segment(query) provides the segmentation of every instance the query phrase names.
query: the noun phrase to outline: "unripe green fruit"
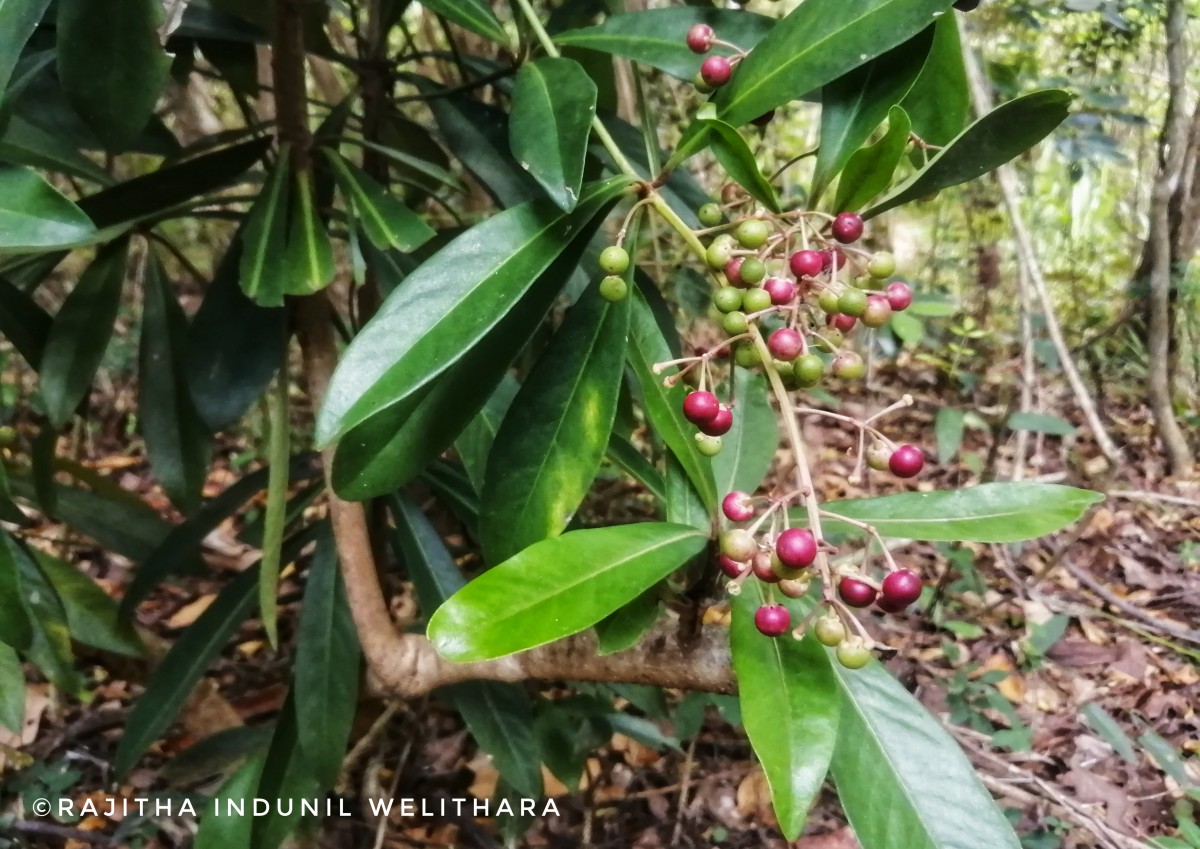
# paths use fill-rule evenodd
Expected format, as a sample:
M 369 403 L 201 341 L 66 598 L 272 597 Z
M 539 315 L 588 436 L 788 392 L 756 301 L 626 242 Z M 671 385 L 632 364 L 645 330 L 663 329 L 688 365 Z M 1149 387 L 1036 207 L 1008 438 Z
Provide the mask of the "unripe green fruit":
M 622 274 L 629 268 L 630 258 L 627 252 L 620 246 L 612 245 L 604 249 L 601 253 L 599 259 L 600 268 L 608 274 L 616 275 Z
M 782 562 L 776 552 L 772 549 L 770 562 L 772 572 L 782 580 L 788 580 L 792 581 L 805 580 L 811 576 L 811 572 L 806 568 L 802 568 L 798 569 L 789 567 Z
M 844 333 L 836 328 L 829 327 L 822 329 L 820 336 L 816 339 L 816 344 L 821 350 L 832 353 L 836 351 L 844 342 Z
M 740 309 L 742 305 L 743 299 L 741 290 L 731 286 L 723 286 L 713 295 L 713 303 L 717 310 L 723 313 L 729 313 Z
M 824 312 L 831 314 L 839 312 L 839 294 L 831 288 L 826 288 L 821 291 L 818 296 L 818 304 Z
M 859 669 L 865 666 L 871 660 L 872 654 L 860 637 L 854 636 L 847 638 L 836 650 L 837 659 L 843 666 L 849 669 Z
M 706 261 L 710 268 L 717 270 L 723 269 L 732 257 L 732 252 L 733 248 L 731 243 L 718 238 L 711 243 L 706 252 Z
M 876 441 L 868 449 L 866 455 L 866 462 L 869 467 L 876 471 L 888 471 L 891 457 L 893 452 L 885 443 Z
M 861 321 L 864 326 L 872 328 L 878 328 L 884 326 L 889 320 L 893 311 L 886 297 L 876 295 L 868 296 L 867 306 L 861 317 Z
M 802 598 L 807 595 L 811 585 L 809 580 L 801 580 L 783 579 L 776 585 L 783 595 L 789 598 L 795 599 Z
M 770 295 L 766 290 L 755 288 L 744 290 L 742 297 L 742 308 L 747 313 L 755 313 L 772 307 L 772 301 Z M 745 267 L 748 261 L 743 263 L 743 278 L 744 280 Z
M 767 275 L 767 270 L 765 265 L 761 260 L 756 257 L 747 257 L 742 261 L 739 273 L 741 278 L 744 283 L 750 286 L 754 286 L 764 280 Z
M 854 286 L 858 289 L 865 290 L 874 290 L 877 286 L 877 281 L 872 277 L 864 275 L 856 277 L 853 282 Z
M 740 311 L 733 311 L 725 315 L 722 320 L 722 326 L 726 333 L 731 336 L 735 336 L 745 332 L 749 329 L 749 324 L 745 313 Z
M 719 205 L 715 203 L 706 203 L 700 207 L 697 213 L 698 219 L 703 226 L 708 227 L 714 227 L 720 225 L 724 220 L 724 215 Z
M 857 317 L 862 315 L 866 308 L 867 304 L 867 295 L 862 291 L 855 289 L 847 289 L 839 296 L 837 312 Z
M 835 377 L 846 380 L 856 380 L 861 378 L 865 375 L 866 367 L 862 358 L 856 351 L 842 351 L 835 358 L 831 366 L 831 372 Z
M 785 388 L 789 390 L 794 390 L 801 387 L 795 377 L 791 363 L 778 360 L 773 360 L 773 366 Z
M 721 451 L 722 445 L 722 440 L 720 436 L 711 436 L 701 433 L 696 433 L 695 438 L 697 449 L 703 456 L 711 457 L 715 456 Z
M 748 249 L 756 249 L 767 243 L 771 229 L 768 223 L 760 219 L 748 219 L 739 223 L 734 232 L 735 237 L 741 246 Z
M 748 562 L 758 551 L 758 545 L 753 535 L 745 529 L 736 528 L 727 531 L 722 534 L 719 541 L 720 552 L 731 559 L 740 562 Z
M 602 279 L 599 285 L 599 293 L 605 300 L 615 303 L 624 300 L 628 294 L 628 286 L 625 280 L 621 276 L 615 275 L 608 275 Z
M 756 347 L 751 344 L 736 345 L 733 357 L 735 364 L 743 368 L 753 368 L 761 364 L 761 357 Z
M 692 81 L 694 86 L 700 93 L 705 94 L 711 93 L 714 89 L 706 82 L 701 74 L 698 71 L 694 76 Z
M 792 371 L 800 387 L 809 388 L 818 384 L 824 375 L 825 365 L 822 359 L 814 354 L 804 354 L 796 359 L 792 365 Z
M 894 273 L 896 266 L 896 261 L 894 256 L 890 252 L 880 251 L 874 255 L 867 265 L 867 270 L 870 276 L 878 280 L 884 279 L 890 276 Z
M 830 613 L 819 618 L 814 627 L 814 632 L 818 640 L 824 645 L 832 648 L 840 645 L 846 639 L 846 629 L 840 618 L 836 614 Z

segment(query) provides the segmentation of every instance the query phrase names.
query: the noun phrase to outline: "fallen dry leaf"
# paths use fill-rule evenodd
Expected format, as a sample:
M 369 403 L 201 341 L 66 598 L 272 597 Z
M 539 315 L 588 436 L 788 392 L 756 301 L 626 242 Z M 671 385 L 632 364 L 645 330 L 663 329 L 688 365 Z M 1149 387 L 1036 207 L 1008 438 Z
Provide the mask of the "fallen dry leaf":
M 174 629 L 186 628 L 195 622 L 199 617 L 216 599 L 216 594 L 206 594 L 187 604 L 174 613 L 167 621 L 167 627 Z

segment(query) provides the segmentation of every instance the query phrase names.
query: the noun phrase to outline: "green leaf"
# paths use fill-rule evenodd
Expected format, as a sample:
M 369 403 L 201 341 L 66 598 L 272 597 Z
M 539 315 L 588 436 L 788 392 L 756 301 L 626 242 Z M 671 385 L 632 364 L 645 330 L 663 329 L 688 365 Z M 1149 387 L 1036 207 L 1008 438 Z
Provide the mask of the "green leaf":
M 86 397 L 112 335 L 120 303 L 126 272 L 128 239 L 121 239 L 103 248 L 84 272 L 54 319 L 41 357 L 40 370 L 40 392 L 48 414 L 55 427 L 60 427 L 70 420 L 81 401 Z
M 199 503 L 202 487 L 208 471 L 210 440 L 195 410 L 187 384 L 187 319 L 156 256 L 152 252 L 146 261 L 142 332 L 139 351 L 139 379 L 138 410 L 141 428 L 152 470 L 172 501 L 185 512 L 191 512 Z
M 626 188 L 628 180 L 617 178 L 587 188 L 575 212 L 564 214 L 547 202 L 533 203 L 500 212 L 461 235 L 420 266 L 386 301 L 346 350 L 334 374 L 317 421 L 317 441 L 328 445 L 354 426 L 411 396 L 460 359 L 502 319 L 565 247 L 570 237 Z
M 936 154 L 924 168 L 892 191 L 862 215 L 871 218 L 895 207 L 946 188 L 975 179 L 1008 162 L 1035 145 L 1052 132 L 1067 116 L 1072 95 L 1062 90 L 1049 89 L 1030 93 L 1001 105 L 975 122 Z
M 491 756 L 500 774 L 520 792 L 529 797 L 539 796 L 543 789 L 539 755 L 532 730 L 533 724 L 532 708 L 526 692 L 520 685 L 479 681 L 447 687 L 445 691 L 482 749 Z M 395 523 L 392 535 L 393 543 L 416 587 L 422 609 L 428 612 L 434 611 L 466 584 L 462 574 L 435 530 L 421 512 L 409 500 L 394 496 L 388 502 Z
M 948 143 L 965 128 L 969 115 L 970 98 L 956 16 L 948 14 L 938 19 L 934 27 L 933 43 L 920 75 L 902 103 L 912 121 L 912 131 L 928 144 L 940 146 Z
M 887 188 L 909 142 L 910 122 L 906 110 L 894 105 L 887 114 L 888 127 L 886 133 L 874 145 L 856 150 L 841 171 L 834 204 L 834 209 L 850 211 L 857 210 Z
M 904 345 L 913 346 L 918 344 L 924 339 L 924 325 L 922 321 L 907 311 L 893 314 L 890 326 L 892 330 Z
M 85 682 L 75 668 L 70 631 L 63 606 L 56 592 L 26 547 L 6 534 L 1 534 L 0 545 L 7 548 L 7 555 L 17 566 L 20 572 L 20 580 L 32 627 L 32 638 L 27 648 L 21 649 L 25 658 L 36 666 L 61 694 L 69 698 L 83 698 Z
M 67 0 L 59 3 L 57 17 L 58 75 L 64 90 L 78 113 L 103 140 L 111 153 L 120 152 L 140 135 L 151 119 L 155 105 L 167 80 L 171 62 L 160 43 L 157 30 L 164 17 L 161 0 L 127 0 L 114 4 L 95 3 L 84 0 Z
M 707 535 L 690 527 L 665 523 L 643 523 L 575 531 L 535 544 L 476 578 L 435 612 L 429 622 L 428 633 L 437 650 L 447 658 L 459 662 L 499 657 L 538 646 L 586 629 L 648 589 L 706 546 Z
M 664 478 L 648 459 L 626 438 L 615 432 L 611 435 L 607 453 L 608 459 L 644 486 L 653 495 L 660 500 L 666 500 Z
M 7 532 L 0 528 L 0 643 L 22 650 L 29 648 L 33 638 L 33 628 L 23 600 L 25 596 L 20 580 L 21 568 L 19 559 L 24 553 L 16 541 L 11 538 Z
M 5 91 L 25 45 L 42 19 L 43 14 L 49 4 L 49 0 L 0 0 L 0 100 Z
M 95 235 L 95 227 L 91 220 L 74 204 L 33 171 L 25 168 L 0 166 L 0 254 L 10 253 L 39 252 L 47 249 L 62 248 L 86 243 Z
M 932 715 L 877 662 L 858 670 L 848 670 L 831 661 L 841 692 L 841 720 L 831 767 L 842 806 L 859 842 L 867 849 L 902 846 L 906 849 L 956 849 L 985 846 L 989 849 L 1019 849 L 1019 841 L 959 747 Z
M 280 150 L 278 157 L 250 211 L 240 234 L 242 246 L 239 266 L 241 287 L 247 296 L 262 307 L 280 307 L 284 305 L 285 282 L 281 273 L 287 248 L 287 215 L 289 200 L 290 149 L 285 145 Z
M 22 116 L 14 115 L 9 118 L 6 126 L 0 112 L 0 127 L 4 128 L 0 136 L 0 161 L 57 172 L 107 185 L 113 182 L 112 176 L 85 155 L 68 140 L 53 134 L 25 120 Z
M 61 601 L 72 638 L 80 643 L 114 653 L 139 658 L 145 656 L 145 649 L 130 621 L 121 616 L 118 603 L 104 592 L 96 582 L 73 566 L 41 552 L 34 552 L 35 557 L 41 570 Z
M 738 490 L 754 493 L 759 487 L 774 461 L 779 441 L 778 422 L 769 401 L 766 378 L 759 372 L 735 367 L 733 371 L 733 384 L 732 395 L 736 404 L 733 426 L 723 438 L 722 451 L 711 460 L 717 493 L 725 493 Z
M 760 42 L 776 23 L 773 18 L 745 11 L 698 6 L 654 9 L 613 15 L 597 26 L 568 30 L 554 36 L 554 41 L 561 46 L 577 47 L 624 57 L 658 69 L 683 80 L 691 81 L 699 71 L 702 58 L 691 52 L 685 41 L 688 30 L 697 23 L 705 23 L 711 26 L 721 39 L 748 50 Z M 734 50 L 724 45 L 714 45 L 710 55 L 732 56 Z
M 252 817 L 250 846 L 256 849 L 277 849 L 290 834 L 295 831 L 301 816 L 301 800 L 319 798 L 321 786 L 299 742 L 300 719 L 296 710 L 296 689 L 294 685 L 277 719 L 255 797 L 273 800 L 291 801 L 291 805 L 279 806 L 273 803 L 266 817 Z
M 240 803 L 243 810 L 251 811 L 265 758 L 265 753 L 247 759 L 213 794 L 213 806 L 219 806 L 221 815 L 217 814 L 213 807 L 207 807 L 201 811 L 199 826 L 193 842 L 193 849 L 240 849 L 251 846 L 251 834 L 256 818 L 251 816 L 226 815 L 228 802 Z
M 319 538 L 309 571 L 298 629 L 295 665 L 295 708 L 298 720 L 300 745 L 317 778 L 323 785 L 333 787 L 339 775 L 358 701 L 360 647 L 348 605 L 345 587 L 339 572 L 337 554 L 331 533 L 327 529 Z
M 312 174 L 307 171 L 298 171 L 295 176 L 296 181 L 294 201 L 291 206 L 287 246 L 283 258 L 284 293 L 294 295 L 307 295 L 319 291 L 332 282 L 335 271 L 332 245 L 327 231 L 315 208 Z
M 1149 730 L 1138 737 L 1138 741 L 1162 771 L 1168 775 L 1183 789 L 1200 789 L 1200 785 L 1192 776 L 1187 765 L 1180 756 L 1173 745 L 1154 730 Z
M 657 621 L 660 610 L 658 587 L 653 587 L 595 624 L 597 639 L 597 653 L 601 656 L 623 651 L 633 647 L 647 630 Z
M 938 410 L 935 420 L 935 432 L 939 464 L 946 464 L 957 454 L 962 442 L 964 430 L 964 415 L 963 411 L 950 407 L 943 407 Z
M 901 102 L 918 78 L 933 41 L 933 27 L 927 27 L 914 37 L 825 86 L 822 93 L 821 131 L 810 196 L 816 199 L 887 115 L 891 108 Z
M 520 384 L 510 374 L 506 374 L 478 413 L 456 439 L 454 443 L 455 450 L 463 466 L 464 471 L 476 493 L 482 490 L 487 461 L 494 440 L 508 409 L 520 388 Z
M 481 496 L 481 537 L 487 563 L 504 561 L 532 543 L 560 534 L 585 497 L 601 464 L 612 428 L 624 366 L 629 320 L 628 299 L 612 305 L 599 296 L 597 288 L 592 286 L 570 313 L 532 369 L 504 419 L 490 453 Z
M 645 410 L 653 429 L 677 458 L 708 509 L 715 511 L 718 497 L 710 461 L 697 450 L 694 436 L 695 428 L 682 416 L 682 404 L 688 390 L 680 383 L 668 389 L 662 385 L 662 376 L 653 374 L 653 364 L 673 359 L 669 346 L 639 285 L 631 291 L 632 307 L 628 357 L 642 391 Z
M 1101 493 L 1066 486 L 1029 482 L 983 484 L 958 490 L 922 493 L 912 492 L 873 498 L 831 502 L 822 506 L 828 512 L 873 525 L 882 536 L 931 541 L 1015 542 L 1041 537 L 1059 530 L 1077 521 L 1090 506 L 1104 499 Z
M 596 113 L 597 87 L 581 66 L 571 59 L 546 57 L 523 65 L 513 86 L 509 134 L 512 154 L 538 182 L 561 209 L 568 212 L 575 207 L 579 196 L 591 125 Z
M 702 530 L 710 530 L 713 522 L 712 513 L 705 505 L 696 489 L 678 459 L 672 455 L 667 455 L 664 459 L 665 466 L 663 475 L 665 492 L 664 502 L 665 516 L 668 522 L 687 525 Z
M 50 316 L 27 294 L 7 279 L 0 275 L 0 331 L 35 371 L 39 368 L 45 345 L 53 322 Z
M 15 650 L 4 643 L 0 643 L 0 725 L 19 736 L 23 730 L 26 698 L 26 681 L 21 661 Z
M 737 68 L 729 84 L 720 90 L 715 98 L 720 118 L 733 126 L 740 126 L 781 105 L 821 88 L 866 62 L 907 41 L 925 28 L 948 9 L 950 0 L 807 0 L 776 25 Z
M 1006 427 L 1012 430 L 1023 430 L 1055 436 L 1072 436 L 1078 431 L 1072 424 L 1054 415 L 1030 412 L 1017 412 L 1010 415 L 1006 422 Z
M 414 251 L 435 235 L 435 231 L 420 217 L 363 170 L 346 161 L 335 150 L 322 149 L 332 166 L 334 175 L 348 209 L 353 215 L 353 223 L 359 224 L 372 243 L 381 250 L 392 248 L 405 251 Z
M 774 212 L 781 211 L 775 191 L 758 166 L 757 159 L 743 138 L 733 126 L 714 118 L 706 118 L 702 115 L 697 117 L 712 133 L 710 140 L 712 150 L 720 165 L 732 179 L 744 188 L 754 198 Z
M 509 39 L 503 27 L 488 4 L 483 0 L 423 0 L 422 6 L 475 33 L 505 46 L 509 45 Z
M 1132 765 L 1138 765 L 1138 759 L 1132 741 L 1113 717 L 1098 704 L 1094 702 L 1088 702 L 1081 706 L 1080 710 L 1087 724 L 1127 762 Z
M 810 807 L 825 781 L 837 738 L 840 714 L 834 675 L 821 645 L 811 633 L 798 642 L 788 634 L 772 639 L 763 636 L 754 625 L 755 611 L 768 601 L 760 582 L 749 582 L 732 601 L 731 651 L 744 726 L 770 786 L 774 810 L 785 838 L 791 842 L 799 837 Z

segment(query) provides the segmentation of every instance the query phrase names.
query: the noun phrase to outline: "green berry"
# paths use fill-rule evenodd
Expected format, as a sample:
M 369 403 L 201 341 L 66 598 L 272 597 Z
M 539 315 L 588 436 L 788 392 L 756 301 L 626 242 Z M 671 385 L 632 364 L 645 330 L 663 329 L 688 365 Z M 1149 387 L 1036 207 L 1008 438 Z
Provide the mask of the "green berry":
M 723 286 L 713 295 L 713 303 L 717 310 L 723 313 L 730 313 L 741 308 L 743 299 L 741 290 L 731 286 Z
M 697 91 L 703 94 L 711 93 L 714 89 L 706 82 L 701 74 L 698 71 L 694 76 L 692 81 Z
M 832 648 L 840 645 L 846 639 L 846 629 L 840 618 L 833 612 L 819 618 L 815 624 L 814 631 L 817 638 L 824 645 Z
M 717 270 L 723 269 L 732 257 L 732 240 L 727 241 L 719 238 L 711 243 L 706 252 L 706 261 L 710 268 Z
M 629 268 L 630 258 L 626 250 L 616 245 L 611 245 L 602 251 L 599 258 L 599 264 L 602 270 L 608 274 L 622 274 Z
M 772 301 L 769 293 L 762 289 L 755 288 L 744 290 L 742 297 L 742 307 L 745 312 L 750 313 L 758 312 L 772 307 Z M 745 265 L 748 263 L 743 263 L 743 276 L 745 272 Z
M 773 366 L 785 388 L 789 390 L 794 390 L 800 388 L 799 384 L 794 375 L 792 363 L 778 360 L 773 360 Z
M 894 256 L 890 252 L 880 251 L 874 255 L 867 265 L 867 270 L 870 276 L 878 280 L 884 279 L 890 276 L 894 273 L 896 266 L 896 261 Z
M 843 641 L 836 649 L 836 655 L 839 662 L 848 669 L 859 669 L 865 666 L 872 659 L 872 654 L 860 637 L 852 636 Z
M 875 471 L 888 471 L 893 450 L 881 441 L 875 441 L 868 449 L 866 455 L 866 461 L 868 466 Z
M 720 225 L 724 220 L 724 215 L 719 205 L 711 202 L 701 206 L 697 212 L 697 216 L 701 224 L 706 227 L 714 227 Z
M 624 300 L 628 294 L 628 286 L 625 280 L 619 275 L 614 274 L 606 276 L 602 279 L 599 285 L 599 291 L 601 296 L 606 300 L 614 303 Z
M 822 350 L 831 353 L 835 352 L 841 345 L 844 341 L 844 333 L 836 328 L 829 327 L 823 329 L 819 337 L 816 341 L 816 345 Z
M 722 320 L 722 326 L 726 333 L 731 336 L 735 336 L 746 332 L 749 328 L 749 324 L 745 313 L 741 311 L 734 311 L 726 314 Z
M 751 344 L 742 344 L 735 347 L 733 356 L 735 364 L 743 368 L 753 368 L 761 364 L 761 357 L 756 347 Z
M 864 290 L 874 290 L 877 286 L 877 281 L 872 277 L 864 275 L 865 276 L 859 276 L 854 279 L 853 284 L 856 288 Z
M 746 257 L 741 264 L 739 273 L 742 280 L 746 285 L 753 286 L 764 280 L 767 274 L 767 270 L 765 264 L 759 259 L 755 257 Z
M 832 289 L 826 288 L 821 291 L 818 297 L 818 304 L 824 312 L 831 314 L 839 312 L 839 294 Z
M 738 224 L 734 232 L 735 237 L 741 246 L 748 249 L 756 249 L 766 244 L 771 232 L 770 224 L 760 219 L 747 219 Z
M 695 438 L 697 449 L 703 456 L 711 457 L 715 456 L 721 451 L 722 445 L 722 440 L 720 436 L 712 436 L 702 433 L 696 433 Z
M 867 295 L 860 290 L 854 289 L 847 289 L 839 296 L 837 312 L 847 315 L 858 317 L 862 315 L 867 306 Z
M 792 365 L 792 370 L 798 384 L 803 388 L 811 388 L 819 383 L 824 374 L 825 365 L 822 359 L 815 354 L 804 354 L 796 359 Z
M 865 375 L 866 367 L 861 355 L 854 351 L 847 350 L 840 353 L 836 356 L 831 366 L 831 372 L 835 377 L 846 380 L 856 380 L 861 378 Z

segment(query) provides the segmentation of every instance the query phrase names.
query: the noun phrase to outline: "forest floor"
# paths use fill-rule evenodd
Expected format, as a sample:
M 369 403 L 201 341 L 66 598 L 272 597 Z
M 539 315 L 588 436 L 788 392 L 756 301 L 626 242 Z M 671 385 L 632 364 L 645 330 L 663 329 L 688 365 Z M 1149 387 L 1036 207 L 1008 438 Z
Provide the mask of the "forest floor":
M 1140 846 L 1151 837 L 1178 833 L 1176 802 L 1188 787 L 1200 787 L 1200 633 L 1200 496 L 1165 483 L 1146 410 L 1132 403 L 1111 414 L 1129 457 L 1122 480 L 1107 484 L 1086 438 L 1031 437 L 1024 476 L 1115 492 L 1064 534 L 1017 546 L 912 544 L 898 553 L 938 587 L 931 607 L 906 616 L 869 617 L 869 628 L 898 649 L 887 665 L 954 733 L 1023 837 L 1025 849 Z M 698 736 L 677 745 L 667 716 L 679 693 L 624 706 L 661 730 L 661 746 L 618 733 L 588 759 L 577 792 L 546 772 L 547 784 L 561 815 L 538 820 L 516 845 L 556 847 L 787 847 L 775 827 L 765 780 L 731 714 L 710 707 Z M 433 700 L 417 705 L 362 704 L 354 735 L 372 734 L 370 749 L 348 767 L 342 789 L 358 816 L 328 820 L 316 845 L 396 847 L 500 846 L 494 822 L 466 817 L 408 817 L 379 822 L 357 800 L 388 795 L 429 799 L 493 795 L 499 777 L 450 711 Z M 16 796 L 47 787 L 81 799 L 111 786 L 112 753 L 147 671 L 138 664 L 105 655 L 86 656 L 94 697 L 88 705 L 59 700 L 38 680 L 28 685 L 28 724 L 21 739 L 1 739 L 0 817 L 20 812 Z M 174 729 L 116 790 L 129 797 L 164 788 L 212 791 L 212 764 L 159 772 L 163 762 L 216 731 L 269 725 L 287 697 L 291 613 L 299 601 L 299 583 L 284 576 L 280 653 L 270 649 L 257 622 L 249 621 L 185 707 Z M 214 573 L 161 587 L 138 611 L 149 640 L 166 646 L 207 607 L 226 580 L 254 558 L 229 525 L 208 536 L 205 553 Z M 10 818 L 10 838 L 47 846 L 184 845 L 191 831 L 188 822 L 95 817 L 63 822 L 23 820 Z M 119 416 L 88 445 L 89 465 L 171 516 L 165 497 L 148 483 L 143 458 L 125 454 L 129 444 Z M 826 500 L 880 493 L 850 486 L 850 436 L 834 424 L 809 420 L 808 437 L 820 447 L 818 487 Z M 47 521 L 28 530 L 31 535 L 70 549 L 70 557 L 115 596 L 126 583 L 129 565 Z M 927 470 L 918 488 L 943 489 L 978 483 L 990 452 L 990 433 L 968 429 L 956 460 Z M 796 848 L 851 849 L 857 845 L 828 786 Z M 929 445 L 938 400 L 932 375 L 928 385 L 911 389 L 919 403 L 890 420 L 893 429 Z M 993 457 L 1003 478 L 1011 474 L 1011 436 Z M 1048 386 L 1041 400 L 1048 409 L 1069 409 L 1069 399 Z M 209 480 L 211 495 L 237 477 L 233 471 Z M 708 618 L 720 620 L 720 601 Z

